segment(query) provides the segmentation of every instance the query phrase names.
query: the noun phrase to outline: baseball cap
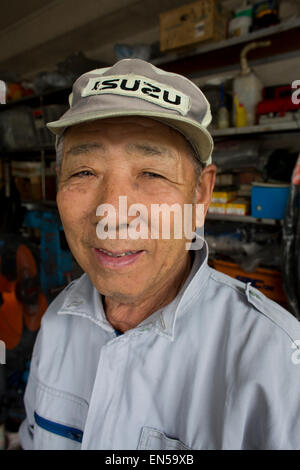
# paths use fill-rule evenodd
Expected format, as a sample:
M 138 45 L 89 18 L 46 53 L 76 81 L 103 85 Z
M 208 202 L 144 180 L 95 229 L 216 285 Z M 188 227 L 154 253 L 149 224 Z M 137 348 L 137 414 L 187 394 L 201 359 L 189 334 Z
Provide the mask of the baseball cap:
M 194 148 L 199 159 L 204 165 L 210 164 L 213 147 L 213 140 L 207 128 L 211 121 L 211 112 L 209 103 L 202 92 L 192 81 L 181 75 L 164 71 L 150 63 L 140 59 L 124 59 L 116 62 L 113 66 L 90 71 L 82 75 L 75 81 L 69 100 L 70 107 L 58 120 L 47 124 L 48 129 L 59 137 L 68 127 L 83 123 L 100 119 L 127 116 L 140 116 L 152 118 L 172 127 L 184 135 Z

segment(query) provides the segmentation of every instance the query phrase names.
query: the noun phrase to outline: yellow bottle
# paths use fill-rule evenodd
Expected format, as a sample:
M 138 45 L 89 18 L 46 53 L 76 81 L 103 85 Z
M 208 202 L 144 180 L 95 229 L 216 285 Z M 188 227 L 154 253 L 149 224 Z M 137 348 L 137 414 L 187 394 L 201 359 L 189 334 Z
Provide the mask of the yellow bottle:
M 234 122 L 235 127 L 243 127 L 247 126 L 247 115 L 245 107 L 244 108 L 243 104 L 239 104 L 238 99 L 236 93 L 234 96 L 234 101 L 236 110 L 235 119 L 235 124 Z

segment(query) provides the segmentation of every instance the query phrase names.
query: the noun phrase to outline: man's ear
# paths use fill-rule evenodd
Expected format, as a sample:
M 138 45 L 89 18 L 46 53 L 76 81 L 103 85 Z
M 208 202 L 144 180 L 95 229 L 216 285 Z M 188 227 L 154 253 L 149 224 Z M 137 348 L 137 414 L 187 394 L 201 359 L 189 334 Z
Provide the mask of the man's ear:
M 203 204 L 203 212 L 201 218 L 206 216 L 207 211 L 210 204 L 215 183 L 216 175 L 217 170 L 215 165 L 211 164 L 203 169 L 199 178 L 196 189 L 196 204 Z M 196 226 L 202 226 L 203 222 L 196 220 Z

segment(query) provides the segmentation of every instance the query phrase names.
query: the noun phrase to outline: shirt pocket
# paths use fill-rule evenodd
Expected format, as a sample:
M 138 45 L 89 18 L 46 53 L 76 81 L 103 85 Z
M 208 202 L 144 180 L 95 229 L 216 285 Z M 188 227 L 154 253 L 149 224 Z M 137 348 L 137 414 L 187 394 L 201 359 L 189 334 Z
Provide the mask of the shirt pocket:
M 165 433 L 154 428 L 146 426 L 143 426 L 138 446 L 138 450 L 192 450 L 178 439 L 167 437 Z
M 51 388 L 39 382 L 37 384 L 34 417 L 33 442 L 33 448 L 37 450 L 80 450 L 88 408 L 88 403 L 84 400 L 69 393 Z

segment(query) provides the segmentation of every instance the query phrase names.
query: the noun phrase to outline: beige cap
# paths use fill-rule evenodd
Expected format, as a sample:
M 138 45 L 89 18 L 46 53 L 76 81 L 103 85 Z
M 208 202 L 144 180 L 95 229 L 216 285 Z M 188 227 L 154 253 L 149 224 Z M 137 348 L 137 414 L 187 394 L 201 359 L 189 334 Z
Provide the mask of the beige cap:
M 74 83 L 72 93 L 69 100 L 70 108 L 59 120 L 48 123 L 47 126 L 55 135 L 60 136 L 66 128 L 77 124 L 100 119 L 124 116 L 141 116 L 155 119 L 176 129 L 188 139 L 194 148 L 200 160 L 206 165 L 210 164 L 213 147 L 213 140 L 207 128 L 211 121 L 210 105 L 201 90 L 192 82 L 181 75 L 167 72 L 139 59 L 125 59 L 116 63 L 111 67 L 93 70 L 80 76 Z

